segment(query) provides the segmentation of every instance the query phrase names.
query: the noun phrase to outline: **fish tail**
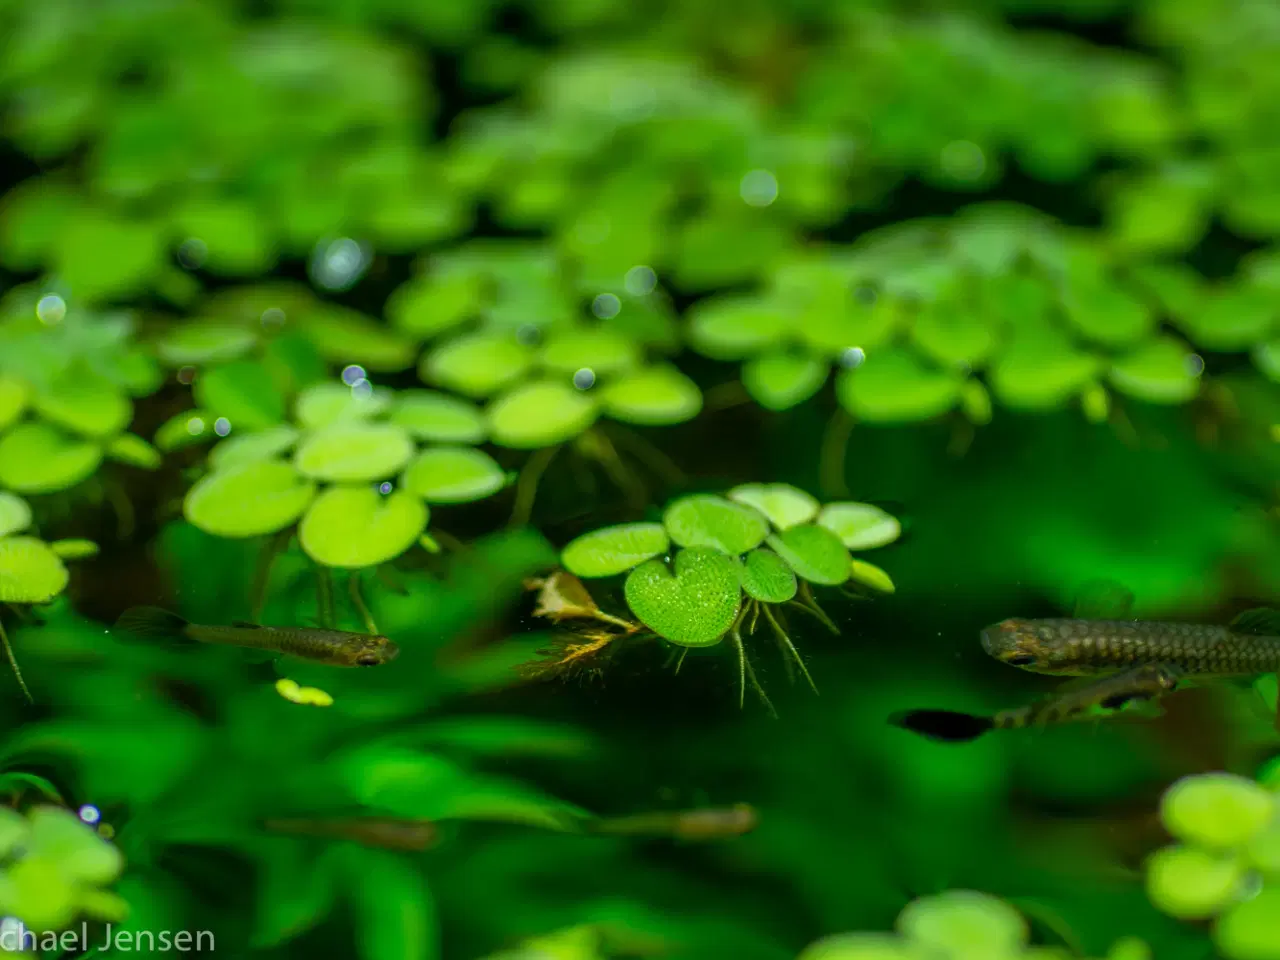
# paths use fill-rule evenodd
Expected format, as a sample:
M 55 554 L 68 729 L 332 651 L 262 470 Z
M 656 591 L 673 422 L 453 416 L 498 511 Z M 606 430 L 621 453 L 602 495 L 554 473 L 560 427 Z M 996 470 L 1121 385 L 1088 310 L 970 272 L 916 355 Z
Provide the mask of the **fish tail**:
M 897 713 L 890 717 L 891 724 L 934 740 L 945 742 L 968 742 L 993 729 L 995 725 L 993 718 L 945 710 L 923 709 Z
M 186 633 L 189 623 L 181 617 L 163 609 L 151 606 L 140 606 L 127 609 L 119 618 L 115 625 L 115 630 L 127 643 L 130 639 L 145 641 L 170 640 L 188 640 Z

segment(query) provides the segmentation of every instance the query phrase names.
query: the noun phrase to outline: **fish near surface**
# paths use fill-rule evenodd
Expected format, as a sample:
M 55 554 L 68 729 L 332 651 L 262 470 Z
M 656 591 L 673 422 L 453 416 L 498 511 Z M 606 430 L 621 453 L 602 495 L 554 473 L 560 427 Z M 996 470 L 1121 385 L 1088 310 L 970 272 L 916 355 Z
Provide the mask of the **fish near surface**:
M 399 653 L 399 647 L 387 637 L 321 628 L 264 626 L 243 622 L 226 626 L 193 624 L 174 614 L 156 607 L 135 607 L 123 612 L 114 629 L 144 640 L 166 640 L 248 648 L 288 655 L 300 659 L 331 666 L 344 667 L 378 666 L 393 660 Z
M 708 808 L 676 812 L 658 812 L 598 820 L 587 825 L 587 831 L 596 834 L 668 837 L 685 841 L 710 841 L 742 836 L 754 830 L 760 821 L 758 811 L 750 804 L 740 803 L 724 808 Z
M 344 840 L 370 847 L 407 852 L 420 852 L 428 849 L 436 843 L 440 832 L 433 821 L 422 819 L 407 819 L 376 817 L 310 819 L 294 818 L 277 818 L 263 821 L 262 827 L 270 832 L 319 839 Z

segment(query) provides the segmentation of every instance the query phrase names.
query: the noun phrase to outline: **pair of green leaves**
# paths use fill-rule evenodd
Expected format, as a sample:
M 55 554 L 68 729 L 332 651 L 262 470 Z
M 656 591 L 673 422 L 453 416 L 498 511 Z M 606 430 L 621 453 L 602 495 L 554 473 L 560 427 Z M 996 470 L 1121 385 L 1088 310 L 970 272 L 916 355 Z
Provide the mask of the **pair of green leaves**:
M 97 553 L 97 545 L 85 540 L 63 540 L 47 543 L 33 536 L 21 534 L 32 524 L 33 513 L 28 503 L 20 497 L 0 490 L 0 602 L 30 604 L 47 602 L 61 593 L 69 583 L 69 573 L 62 561 L 88 557 Z

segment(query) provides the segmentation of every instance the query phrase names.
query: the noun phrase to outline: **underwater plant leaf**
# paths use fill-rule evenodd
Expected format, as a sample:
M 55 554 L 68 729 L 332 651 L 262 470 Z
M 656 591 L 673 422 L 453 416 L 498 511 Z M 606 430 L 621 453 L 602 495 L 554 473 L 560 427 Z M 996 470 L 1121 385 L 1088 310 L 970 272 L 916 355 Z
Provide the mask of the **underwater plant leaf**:
M 674 562 L 674 573 L 659 559 L 649 560 L 634 569 L 628 576 L 624 586 L 626 600 L 634 615 L 650 629 L 670 642 L 681 646 L 702 647 L 717 644 L 733 625 L 737 617 L 742 596 L 737 563 L 734 558 L 708 547 L 694 547 L 677 551 Z
M 794 326 L 794 318 L 776 304 L 757 297 L 723 295 L 707 299 L 690 308 L 687 315 L 689 341 L 694 350 L 712 359 L 729 361 L 742 360 L 779 344 L 786 339 Z
M 752 483 L 740 485 L 727 492 L 728 499 L 754 508 L 766 516 L 775 528 L 782 530 L 812 521 L 819 514 L 820 502 L 807 492 L 788 484 L 777 483 L 769 484 Z
M 156 446 L 163 452 L 170 452 L 212 439 L 217 436 L 212 428 L 216 419 L 203 410 L 188 410 L 173 416 L 158 428 L 153 439 Z
M 204 244 L 205 254 L 201 266 L 214 274 L 252 276 L 269 270 L 276 264 L 277 256 L 272 232 L 252 204 L 223 197 L 203 199 L 195 199 L 183 204 L 173 213 L 173 226 L 180 236 L 196 239 Z
M 783 603 L 792 599 L 796 595 L 798 586 L 795 573 L 778 555 L 767 549 L 759 548 L 750 551 L 743 559 L 740 572 L 742 588 L 747 595 L 762 602 L 771 603 Z
M 542 380 L 520 385 L 492 401 L 487 410 L 489 434 L 495 444 L 516 449 L 538 449 L 562 443 L 579 435 L 593 425 L 599 413 L 596 401 L 570 385 L 558 381 Z
M 892 594 L 896 589 L 891 577 L 880 567 L 858 558 L 852 559 L 850 579 L 881 593 Z
M 1175 839 L 1204 848 L 1226 851 L 1241 847 L 1268 825 L 1280 809 L 1274 794 L 1251 779 L 1228 773 L 1208 773 L 1185 777 L 1173 784 L 1163 795 L 1160 806 L 1160 817 L 1166 829 Z
M 142 469 L 149 470 L 158 469 L 163 459 L 161 453 L 149 443 L 135 434 L 125 432 L 114 437 L 106 444 L 105 453 L 110 459 Z
M 1203 368 L 1203 361 L 1173 337 L 1160 337 L 1146 342 L 1135 350 L 1117 359 L 1110 368 L 1108 379 L 1116 389 L 1130 396 L 1150 402 L 1174 404 L 1186 402 L 1198 393 L 1200 385 L 1200 372 Z
M 949 890 L 942 894 L 920 898 L 908 904 L 897 917 L 896 928 L 902 936 L 923 946 L 960 956 L 991 957 L 1019 955 L 1029 942 L 1030 932 L 1027 922 L 1014 907 L 994 896 L 967 890 Z
M 921 353 L 936 363 L 946 367 L 970 366 L 975 368 L 986 361 L 996 347 L 996 339 L 990 323 L 977 312 L 957 303 L 944 301 L 927 305 L 911 325 L 911 339 Z
M 931 955 L 928 949 L 889 933 L 875 932 L 856 932 L 830 935 L 812 943 L 800 954 L 797 960 L 927 960 Z
M 1117 285 L 1104 279 L 1091 279 L 1085 283 L 1071 284 L 1062 299 L 1067 319 L 1084 338 L 1107 347 L 1122 347 L 1137 344 L 1153 332 L 1157 323 L 1156 315 L 1144 302 Z
M 818 358 L 787 351 L 772 351 L 747 360 L 742 369 L 742 383 L 750 395 L 764 408 L 775 411 L 786 411 L 812 397 L 826 382 L 830 368 L 828 363 Z
M 960 399 L 960 408 L 966 418 L 972 423 L 979 426 L 989 424 L 993 416 L 993 403 L 989 392 L 983 383 L 976 379 L 968 379 L 963 386 Z
M 703 397 L 696 383 L 671 364 L 655 364 L 623 374 L 599 390 L 598 398 L 605 414 L 615 420 L 641 426 L 664 426 L 687 422 L 697 416 L 702 409 Z
M 472 402 L 437 391 L 419 390 L 407 390 L 398 393 L 389 415 L 389 421 L 404 428 L 418 440 L 449 444 L 473 444 L 483 442 L 487 435 L 487 425 L 483 411 Z
M 361 960 L 437 960 L 440 956 L 440 937 L 434 899 L 419 866 L 415 862 L 388 851 L 348 846 L 344 852 L 345 885 L 355 920 L 357 956 Z
M 1204 298 L 1196 310 L 1178 318 L 1179 323 L 1190 339 L 1203 348 L 1215 351 L 1228 351 L 1247 350 L 1271 335 L 1275 316 L 1275 294 L 1259 287 L 1237 286 L 1226 288 Z
M 0 485 L 20 493 L 35 494 L 56 492 L 73 487 L 92 475 L 102 461 L 102 451 L 96 444 L 75 438 L 46 423 L 26 422 L 16 426 L 0 437 Z
M 561 552 L 561 562 L 566 569 L 578 577 L 597 578 L 613 576 L 630 570 L 646 560 L 666 553 L 671 544 L 667 532 L 662 524 L 642 522 L 605 527 L 579 536 L 566 545 Z
M 81 210 L 67 225 L 59 236 L 54 260 L 59 277 L 79 301 L 90 302 L 124 299 L 141 292 L 163 262 L 164 250 L 163 234 L 157 224 L 118 218 L 100 211 Z
M 672 541 L 683 547 L 710 547 L 731 555 L 742 554 L 758 546 L 769 534 L 769 524 L 765 516 L 753 507 L 731 501 L 719 496 L 703 494 L 696 494 L 674 500 L 664 511 L 663 524 Z
M 118 433 L 127 427 L 133 415 L 133 403 L 123 390 L 103 378 L 78 372 L 74 375 L 64 377 L 45 390 L 38 391 L 33 402 L 34 409 L 48 422 L 72 432 L 93 438 L 105 438 Z
M 1047 326 L 1026 326 L 1017 329 L 1012 340 L 995 361 L 989 375 L 990 386 L 1000 401 L 1010 408 L 1029 411 L 1043 411 L 1059 406 L 1085 388 L 1099 374 L 1102 364 L 1100 358 L 1075 346 L 1067 336 L 1055 328 Z
M 4 430 L 19 419 L 25 410 L 30 399 L 30 390 L 24 382 L 11 377 L 0 375 L 0 431 Z
M 901 524 L 897 519 L 882 509 L 871 504 L 852 502 L 839 502 L 825 505 L 818 516 L 817 523 L 835 533 L 849 550 L 866 550 L 884 546 L 897 540 L 901 533 Z
M 69 573 L 56 553 L 41 540 L 27 536 L 10 536 L 0 538 L 0 602 L 30 604 L 45 603 L 62 592 L 69 582 Z
M 444 717 L 397 733 L 393 738 L 395 743 L 411 743 L 415 746 L 455 750 L 478 756 L 531 756 L 569 758 L 585 756 L 591 749 L 594 741 L 586 731 L 570 724 L 517 716 L 476 715 L 470 716 Z
M 156 352 L 160 359 L 171 366 L 220 364 L 238 359 L 254 347 L 258 341 L 258 333 L 245 327 L 213 322 L 191 322 L 176 324 L 167 329 L 156 343 Z
M 123 870 L 124 860 L 119 850 L 82 821 L 76 814 L 63 807 L 40 804 L 27 812 L 30 828 L 27 844 L 30 855 L 48 857 L 57 862 L 68 876 L 84 884 L 100 886 L 114 882 Z
M 414 342 L 365 315 L 346 308 L 325 304 L 322 308 L 308 310 L 298 327 L 313 344 L 320 355 L 333 364 L 358 364 L 376 373 L 397 373 L 412 367 L 417 351 Z
M 91 558 L 98 555 L 100 551 L 98 544 L 90 540 L 82 539 L 62 539 L 47 543 L 51 551 L 64 560 L 74 560 Z
M 1261 958 L 1275 955 L 1275 944 L 1280 941 L 1280 889 L 1265 885 L 1255 896 L 1229 906 L 1217 920 L 1213 930 L 1214 943 L 1222 956 L 1232 958 Z
M 474 502 L 492 495 L 505 487 L 508 481 L 506 473 L 494 459 L 482 451 L 462 446 L 451 447 L 441 446 L 424 450 L 410 463 L 404 472 L 401 484 L 404 489 L 431 503 L 453 504 Z
M 290 464 L 273 460 L 253 461 L 214 472 L 200 479 L 187 493 L 183 507 L 185 518 L 198 529 L 215 536 L 234 538 L 254 537 L 276 532 L 290 526 L 300 518 L 315 496 L 316 485 L 300 475 Z
M 343 383 L 324 382 L 312 385 L 301 391 L 296 400 L 294 414 L 299 424 L 308 429 L 316 430 L 339 423 L 351 423 L 374 418 L 390 409 L 392 402 L 392 392 L 379 388 L 368 392 L 359 392 Z
M 208 462 L 211 469 L 220 470 L 260 461 L 269 460 L 279 457 L 293 448 L 302 434 L 292 426 L 282 424 L 251 433 L 228 437 L 218 443 L 209 451 Z
M 329 567 L 356 569 L 374 566 L 395 558 L 415 544 L 428 522 L 428 509 L 418 498 L 400 490 L 385 496 L 372 487 L 337 486 L 324 491 L 311 503 L 299 526 L 299 541 L 304 551 L 315 561 Z
M 1212 917 L 1237 898 L 1247 873 L 1245 861 L 1236 853 L 1212 850 L 1178 844 L 1172 844 L 1159 849 L 1146 860 L 1146 891 L 1152 905 L 1162 912 L 1180 920 L 1204 920 Z
M 510 334 L 478 333 L 447 341 L 424 355 L 419 368 L 419 376 L 425 383 L 437 385 L 472 398 L 485 398 L 525 376 L 532 368 L 536 359 L 536 352 Z
M 29 821 L 23 815 L 8 807 L 2 807 L 0 811 L 0 855 L 7 859 L 14 850 L 24 843 L 30 831 Z
M 20 859 L 6 870 L 4 878 L 5 910 L 25 926 L 35 930 L 60 930 L 70 926 L 77 913 L 79 891 L 74 881 L 65 876 L 56 860 L 44 857 L 28 856 Z
M 270 372 L 261 362 L 252 360 L 236 360 L 204 371 L 195 379 L 193 393 L 197 406 L 207 411 L 214 419 L 225 418 L 233 430 L 244 432 L 261 429 L 280 423 L 285 419 L 286 409 L 285 399 Z
M 837 585 L 846 582 L 850 577 L 852 558 L 838 536 L 826 528 L 812 523 L 796 526 L 769 536 L 765 542 L 804 580 L 821 585 Z
M 15 495 L 0 490 L 0 538 L 25 530 L 31 523 L 33 519 L 32 510 L 26 501 Z
M 258 840 L 257 861 L 259 886 L 250 944 L 256 949 L 269 949 L 292 940 L 313 928 L 326 916 L 335 904 L 339 887 L 337 880 L 338 848 L 330 848 L 315 856 L 312 849 L 291 839 L 263 838 Z
M 895 347 L 886 347 L 873 352 L 858 368 L 842 370 L 836 382 L 837 395 L 842 406 L 850 413 L 863 420 L 882 423 L 919 421 L 932 418 L 950 410 L 958 400 L 964 378 L 958 373 L 931 368 L 910 351 Z
M 480 307 L 484 292 L 484 279 L 476 274 L 458 272 L 415 277 L 395 289 L 388 299 L 385 312 L 392 325 L 402 332 L 421 340 L 430 339 L 463 323 Z
M 359 482 L 385 479 L 399 473 L 413 456 L 414 446 L 408 432 L 398 425 L 383 423 L 337 423 L 309 435 L 298 447 L 294 456 L 294 464 L 300 473 L 318 480 L 330 482 Z
M 570 376 L 583 369 L 590 370 L 598 379 L 622 372 L 638 365 L 641 359 L 641 352 L 637 344 L 624 334 L 604 326 L 566 329 L 552 334 L 543 346 L 541 352 L 542 367 L 549 371 Z

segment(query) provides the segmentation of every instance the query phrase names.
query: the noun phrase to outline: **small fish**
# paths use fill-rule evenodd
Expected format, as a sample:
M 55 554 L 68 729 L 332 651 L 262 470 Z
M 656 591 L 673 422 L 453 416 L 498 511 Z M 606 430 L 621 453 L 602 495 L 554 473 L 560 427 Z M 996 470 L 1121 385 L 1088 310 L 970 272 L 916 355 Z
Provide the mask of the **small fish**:
M 346 667 L 382 665 L 398 656 L 399 647 L 386 637 L 320 628 L 264 626 L 238 621 L 229 626 L 195 625 L 172 613 L 155 607 L 134 607 L 125 611 L 116 623 L 116 629 L 145 640 L 175 640 L 249 648 L 286 654 L 301 659 L 333 666 Z
M 270 832 L 315 838 L 352 841 L 368 847 L 410 852 L 420 852 L 434 845 L 439 835 L 436 825 L 428 820 L 369 817 L 306 819 L 286 818 L 264 820 L 261 826 Z
M 711 808 L 678 812 L 657 812 L 594 821 L 586 825 L 587 831 L 595 834 L 659 836 L 689 841 L 706 841 L 741 836 L 755 829 L 759 821 L 758 811 L 749 804 L 739 803 L 727 808 Z
M 1189 676 L 1206 677 L 1246 676 L 1280 670 L 1280 613 L 1266 608 L 1247 611 L 1225 626 L 1122 620 L 1056 619 L 1009 619 L 983 629 L 980 642 L 987 654 L 1002 662 L 1035 673 L 1064 676 L 1080 676 L 1104 673 L 1143 663 L 1167 663 Z
M 1166 664 L 1146 664 L 1103 677 L 1084 686 L 1056 694 L 1036 703 L 1000 712 L 988 717 L 952 711 L 927 709 L 904 712 L 891 718 L 893 724 L 933 739 L 949 742 L 968 742 L 992 730 L 1025 728 L 1032 726 L 1064 723 L 1096 718 L 1099 711 L 1117 712 L 1137 704 L 1152 702 L 1176 689 L 1181 679 L 1179 671 Z

